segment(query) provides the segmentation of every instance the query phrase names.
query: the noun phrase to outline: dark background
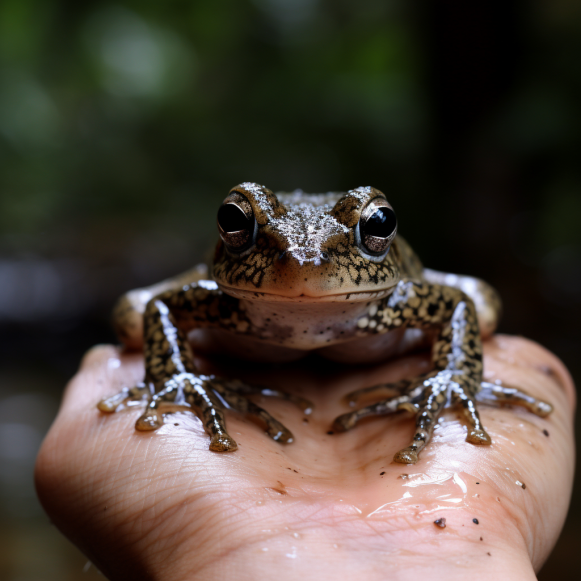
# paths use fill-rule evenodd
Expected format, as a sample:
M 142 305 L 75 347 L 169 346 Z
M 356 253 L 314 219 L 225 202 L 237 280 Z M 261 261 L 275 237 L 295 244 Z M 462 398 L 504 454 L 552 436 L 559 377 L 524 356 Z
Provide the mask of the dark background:
M 33 458 L 57 408 L 61 391 L 85 350 L 95 343 L 115 341 L 107 320 L 114 298 L 128 289 L 172 275 L 203 259 L 215 236 L 215 211 L 230 187 L 245 180 L 263 183 L 275 191 L 299 188 L 315 193 L 371 185 L 385 192 L 398 213 L 400 228 L 429 267 L 481 276 L 501 291 L 506 311 L 500 331 L 528 336 L 557 353 L 580 378 L 581 276 L 581 107 L 581 3 L 576 0 L 459 0 L 412 2 L 408 0 L 301 0 L 141 1 L 0 0 L 0 551 L 0 578 L 12 581 L 99 579 L 93 567 L 83 574 L 84 558 L 52 528 L 35 499 L 32 481 Z M 577 579 L 581 562 L 581 492 L 578 487 L 564 533 L 539 579 Z

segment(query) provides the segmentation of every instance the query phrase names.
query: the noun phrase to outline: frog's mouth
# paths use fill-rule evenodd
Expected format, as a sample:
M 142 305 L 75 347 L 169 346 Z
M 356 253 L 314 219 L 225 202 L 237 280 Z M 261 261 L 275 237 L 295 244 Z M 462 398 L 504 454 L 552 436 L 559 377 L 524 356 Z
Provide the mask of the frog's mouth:
M 314 296 L 303 294 L 292 296 L 262 292 L 258 290 L 248 290 L 231 287 L 218 283 L 219 288 L 225 293 L 235 298 L 247 300 L 258 300 L 268 302 L 284 302 L 307 303 L 330 302 L 357 302 L 381 299 L 389 295 L 393 291 L 395 284 L 389 287 L 377 290 L 369 291 L 357 291 L 345 293 L 333 294 L 329 294 Z

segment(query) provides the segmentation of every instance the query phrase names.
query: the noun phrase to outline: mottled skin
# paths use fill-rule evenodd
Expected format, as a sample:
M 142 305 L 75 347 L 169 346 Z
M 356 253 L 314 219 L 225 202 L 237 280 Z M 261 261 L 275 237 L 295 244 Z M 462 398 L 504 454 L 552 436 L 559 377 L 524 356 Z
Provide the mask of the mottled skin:
M 129 400 L 147 400 L 146 410 L 136 423 L 137 430 L 155 430 L 163 424 L 162 403 L 193 407 L 211 438 L 210 449 L 219 452 L 233 451 L 238 447 L 225 429 L 224 404 L 261 422 L 274 440 L 285 443 L 292 441 L 292 434 L 269 413 L 251 402 L 247 397 L 257 393 L 290 399 L 308 413 L 311 405 L 302 398 L 197 372 L 187 334 L 194 330 L 194 344 L 201 349 L 220 349 L 235 356 L 288 362 L 314 350 L 328 358 L 363 363 L 387 358 L 428 343 L 432 345 L 433 370 L 421 377 L 359 390 L 347 397 L 352 406 L 361 396 L 386 391 L 390 397 L 339 417 L 334 422 L 333 431 L 349 430 L 365 417 L 406 410 L 415 413 L 416 429 L 411 443 L 393 457 L 397 463 L 415 463 L 430 438 L 439 415 L 447 405 L 459 405 L 469 427 L 467 441 L 478 446 L 492 443 L 477 414 L 477 400 L 524 406 L 541 417 L 551 412 L 551 406 L 516 388 L 482 381 L 482 338 L 494 332 L 501 304 L 493 288 L 477 279 L 425 270 L 406 242 L 395 231 L 386 237 L 368 236 L 367 220 L 379 207 L 390 208 L 382 192 L 368 187 L 341 193 L 310 195 L 299 192 L 275 195 L 265 187 L 246 182 L 232 189 L 226 201 L 249 219 L 247 230 L 227 232 L 218 221 L 223 240 L 217 244 L 211 282 L 202 266 L 147 289 L 132 291 L 120 299 L 113 315 L 118 334 L 127 347 L 144 347 L 146 366 L 145 383 L 101 401 L 98 409 L 110 413 Z

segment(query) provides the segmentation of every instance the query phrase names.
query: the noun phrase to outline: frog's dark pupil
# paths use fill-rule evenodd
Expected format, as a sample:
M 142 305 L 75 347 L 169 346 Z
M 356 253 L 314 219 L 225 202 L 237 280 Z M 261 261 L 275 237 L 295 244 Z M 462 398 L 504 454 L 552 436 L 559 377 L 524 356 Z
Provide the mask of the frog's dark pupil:
M 237 232 L 250 229 L 251 223 L 242 210 L 237 206 L 233 204 L 226 204 L 221 206 L 218 212 L 218 222 L 223 231 L 227 233 Z
M 389 237 L 395 229 L 397 223 L 395 213 L 389 208 L 383 207 L 378 209 L 369 217 L 365 223 L 364 228 L 365 235 L 383 238 Z

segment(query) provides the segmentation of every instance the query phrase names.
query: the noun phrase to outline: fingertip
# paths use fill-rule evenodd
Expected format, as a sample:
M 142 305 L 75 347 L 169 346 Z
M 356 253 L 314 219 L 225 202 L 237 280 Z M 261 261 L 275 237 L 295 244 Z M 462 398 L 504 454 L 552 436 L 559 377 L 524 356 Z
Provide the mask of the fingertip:
M 100 365 L 104 362 L 112 358 L 119 358 L 121 354 L 121 347 L 109 344 L 97 344 L 90 348 L 84 355 L 81 360 L 80 367 L 80 371 L 88 367 L 96 365 Z

